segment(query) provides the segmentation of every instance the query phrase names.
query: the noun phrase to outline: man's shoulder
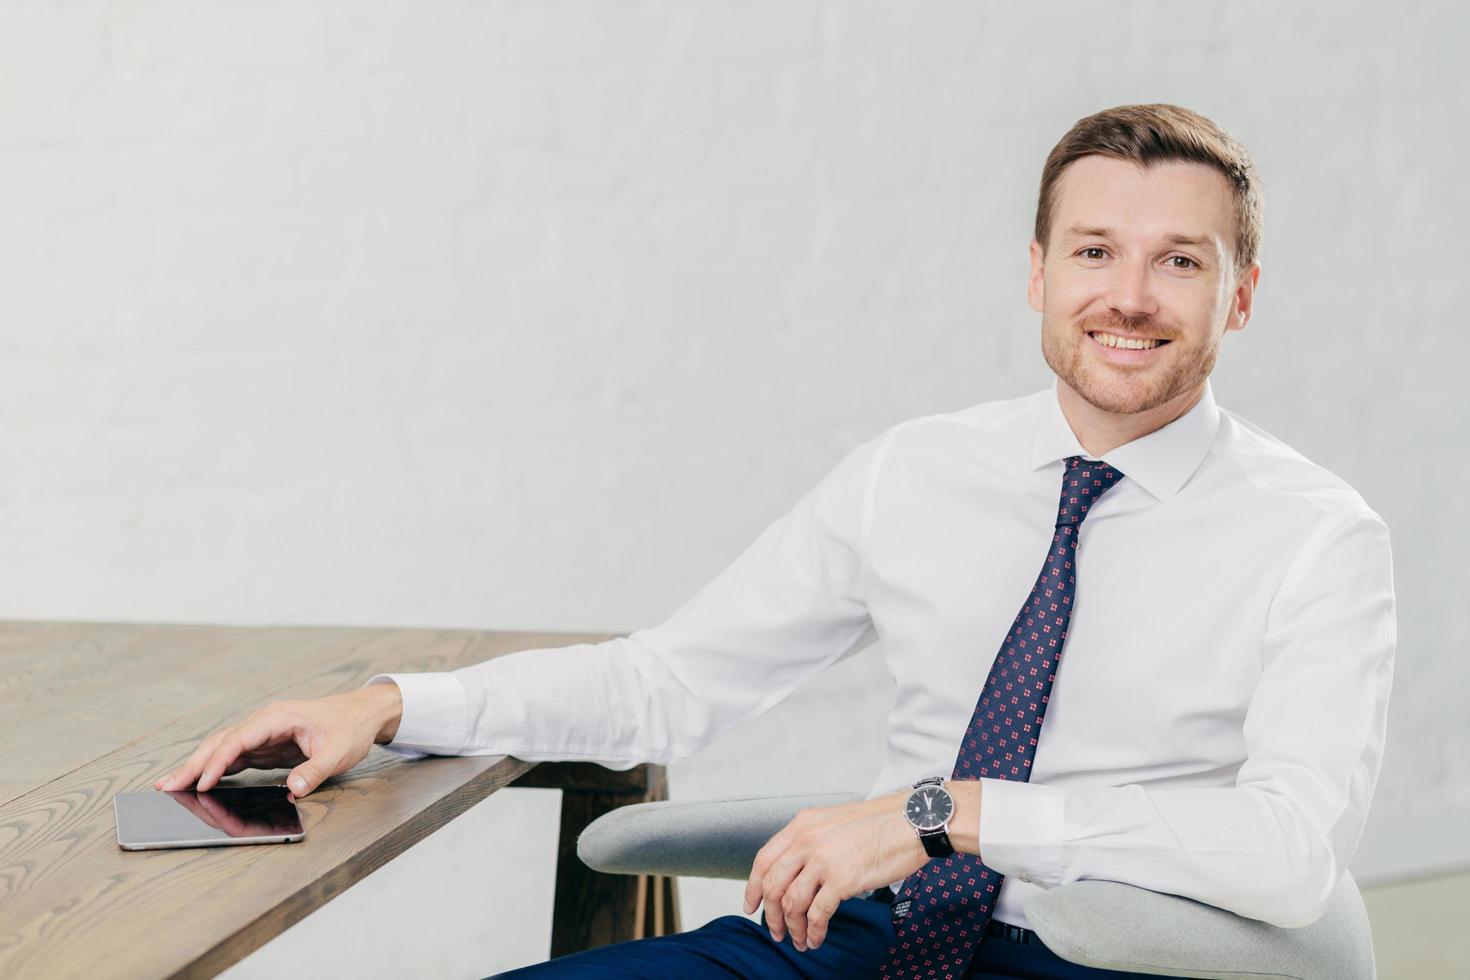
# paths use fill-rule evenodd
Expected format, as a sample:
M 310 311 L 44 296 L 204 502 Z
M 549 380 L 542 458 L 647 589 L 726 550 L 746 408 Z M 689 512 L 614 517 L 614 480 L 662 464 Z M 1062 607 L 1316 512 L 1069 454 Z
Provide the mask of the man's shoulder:
M 1248 491 L 1280 501 L 1290 501 L 1317 514 L 1319 519 L 1332 523 L 1357 517 L 1382 523 L 1382 519 L 1355 488 L 1340 476 L 1258 425 L 1229 410 L 1221 408 L 1222 421 L 1215 448 L 1239 475 Z
M 928 466 L 941 466 L 959 457 L 977 455 L 1001 458 L 1005 449 L 1028 444 L 1034 433 L 1034 423 L 1047 391 L 1037 393 L 976 404 L 955 410 L 911 417 L 889 425 L 850 448 L 827 477 L 828 481 L 844 482 L 857 481 L 865 485 L 869 495 L 883 474 L 898 468 L 911 474 L 921 472 Z
M 970 439 L 997 436 L 1012 438 L 1022 432 L 1029 439 L 1050 390 L 1043 390 L 1011 398 L 992 400 L 945 412 L 913 417 L 889 426 L 876 439 L 889 444 L 897 441 L 924 442 L 956 438 Z

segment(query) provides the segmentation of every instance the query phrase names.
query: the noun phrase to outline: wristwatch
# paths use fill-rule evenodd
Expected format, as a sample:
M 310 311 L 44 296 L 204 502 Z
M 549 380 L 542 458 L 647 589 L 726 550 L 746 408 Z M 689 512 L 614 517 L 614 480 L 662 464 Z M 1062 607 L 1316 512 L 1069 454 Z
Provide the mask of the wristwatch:
M 947 832 L 949 822 L 954 813 L 954 800 L 950 793 L 943 787 L 944 777 L 936 776 L 919 780 L 908 798 L 905 809 L 906 815 L 930 857 L 943 858 L 955 853 Z

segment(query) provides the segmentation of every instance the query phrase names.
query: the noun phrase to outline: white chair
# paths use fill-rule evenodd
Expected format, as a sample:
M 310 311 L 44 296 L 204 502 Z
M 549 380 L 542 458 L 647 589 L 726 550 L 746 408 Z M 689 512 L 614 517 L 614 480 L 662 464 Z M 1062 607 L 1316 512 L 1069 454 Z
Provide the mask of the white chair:
M 1066 960 L 1087 966 L 1148 975 L 1239 980 L 1373 980 L 1376 976 L 1369 924 L 1363 900 L 1351 875 L 1344 873 L 1326 913 L 1317 922 L 1302 928 L 1280 928 L 1189 899 L 1111 881 L 1081 880 L 1038 893 L 1024 905 L 1031 927 L 1051 950 Z M 601 872 L 746 879 L 759 848 L 803 808 L 861 800 L 859 793 L 697 801 L 662 801 L 621 807 L 593 821 L 578 838 L 577 855 L 590 867 Z M 1119 923 L 1148 923 L 1148 929 L 1119 929 Z

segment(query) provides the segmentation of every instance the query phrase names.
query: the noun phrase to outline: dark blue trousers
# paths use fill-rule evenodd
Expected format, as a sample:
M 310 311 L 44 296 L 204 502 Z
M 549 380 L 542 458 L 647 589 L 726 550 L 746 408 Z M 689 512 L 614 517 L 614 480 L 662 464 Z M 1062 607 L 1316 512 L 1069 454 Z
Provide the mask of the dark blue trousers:
M 505 973 L 499 977 L 532 980 L 560 977 L 596 978 L 699 977 L 778 978 L 875 978 L 895 935 L 888 904 L 861 897 L 843 901 L 829 924 L 828 935 L 817 950 L 797 951 L 788 934 L 776 945 L 764 925 L 738 915 L 724 916 L 690 932 L 611 944 Z M 986 936 L 974 961 L 970 978 L 1040 978 L 1044 980 L 1136 980 L 1137 974 L 1090 968 L 1067 962 L 1048 949 L 1033 932 L 1021 943 L 1002 934 Z

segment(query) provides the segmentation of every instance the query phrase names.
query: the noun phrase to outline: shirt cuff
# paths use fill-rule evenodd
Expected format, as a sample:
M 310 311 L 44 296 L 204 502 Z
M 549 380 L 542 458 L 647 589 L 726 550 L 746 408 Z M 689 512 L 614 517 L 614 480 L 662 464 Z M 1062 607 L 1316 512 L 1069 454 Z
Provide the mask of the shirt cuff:
M 467 697 L 460 679 L 449 673 L 393 673 L 375 675 L 364 686 L 380 683 L 395 683 L 399 688 L 403 705 L 399 725 L 392 741 L 382 746 L 387 750 L 411 758 L 421 758 L 429 754 L 449 755 L 458 754 L 468 739 Z
M 979 840 L 980 859 L 987 867 L 1025 882 L 1047 887 L 1059 885 L 1062 879 L 1064 792 L 1061 788 L 1022 781 L 981 778 L 981 794 Z

